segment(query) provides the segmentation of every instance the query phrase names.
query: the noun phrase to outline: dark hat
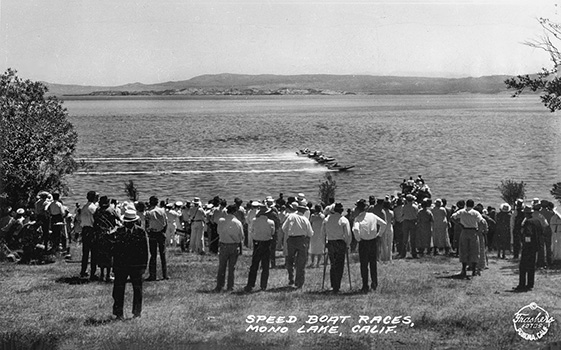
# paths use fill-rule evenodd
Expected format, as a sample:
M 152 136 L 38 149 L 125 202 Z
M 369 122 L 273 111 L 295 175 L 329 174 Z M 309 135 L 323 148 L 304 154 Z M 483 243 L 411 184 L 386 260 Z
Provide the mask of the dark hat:
M 149 199 L 150 206 L 151 205 L 157 205 L 158 203 L 158 198 L 155 196 L 151 196 Z
M 343 207 L 342 203 L 336 203 L 333 209 L 336 213 L 337 212 L 343 211 Z
M 97 195 L 98 195 L 96 191 L 91 191 L 87 192 L 86 198 L 89 200 L 94 200 Z
M 239 197 L 235 197 L 234 202 L 234 203 L 239 204 L 243 203 L 243 202 Z
M 109 206 L 109 200 L 107 196 L 101 196 L 99 199 L 99 205 L 102 206 Z
M 524 208 L 524 213 L 533 213 L 534 211 L 532 207 L 528 205 L 527 204 Z
M 356 205 L 357 209 L 362 210 L 366 208 L 367 204 L 366 205 L 366 201 L 365 199 L 361 199 L 357 201 L 355 205 Z

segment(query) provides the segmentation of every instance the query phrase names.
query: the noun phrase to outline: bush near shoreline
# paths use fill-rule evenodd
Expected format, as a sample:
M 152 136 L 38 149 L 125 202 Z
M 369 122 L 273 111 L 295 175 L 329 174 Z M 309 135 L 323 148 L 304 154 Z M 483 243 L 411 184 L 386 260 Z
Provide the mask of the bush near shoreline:
M 536 349 L 561 340 L 558 323 L 561 318 L 561 267 L 537 272 L 535 290 L 527 293 L 514 293 L 510 290 L 518 282 L 518 263 L 514 260 L 500 260 L 489 254 L 490 268 L 469 281 L 450 278 L 458 272 L 460 266 L 457 259 L 444 256 L 424 257 L 418 260 L 404 259 L 378 265 L 379 286 L 377 291 L 366 295 L 358 293 L 360 274 L 357 254 L 352 254 L 350 264 L 353 290 L 349 290 L 346 270 L 340 295 L 333 295 L 321 290 L 323 268 L 306 269 L 306 281 L 302 290 L 287 289 L 287 274 L 285 269 L 271 269 L 268 291 L 244 293 L 251 256 L 247 249 L 238 261 L 235 288 L 233 293 L 214 293 L 218 261 L 215 255 L 198 255 L 182 253 L 178 248 L 170 248 L 167 262 L 171 280 L 144 283 L 143 318 L 131 319 L 132 287 L 127 285 L 125 304 L 126 321 L 114 321 L 111 316 L 112 298 L 112 284 L 94 282 L 78 283 L 79 264 L 59 260 L 53 264 L 37 266 L 0 263 L 1 303 L 3 309 L 0 319 L 0 348 L 73 349 L 239 349 L 324 349 L 330 347 L 348 349 Z M 555 319 L 545 337 L 535 342 L 526 341 L 516 334 L 512 320 L 517 311 L 533 301 L 542 307 Z M 352 332 L 361 315 L 373 318 L 377 316 L 411 316 L 412 324 L 400 324 L 388 334 Z M 286 333 L 248 331 L 248 315 L 295 316 L 298 320 L 292 324 L 259 324 L 269 326 L 287 326 Z M 339 334 L 314 333 L 306 322 L 308 315 L 350 316 L 346 323 L 338 323 Z M 79 261 L 80 246 L 72 245 L 75 261 Z M 325 287 L 329 289 L 329 271 L 327 271 Z

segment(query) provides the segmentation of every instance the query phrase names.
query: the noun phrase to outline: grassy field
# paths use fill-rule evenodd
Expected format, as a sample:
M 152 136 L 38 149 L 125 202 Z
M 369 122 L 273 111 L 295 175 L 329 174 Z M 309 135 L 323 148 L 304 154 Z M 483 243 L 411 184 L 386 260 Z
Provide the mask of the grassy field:
M 323 268 L 307 269 L 305 287 L 299 291 L 288 287 L 286 269 L 271 270 L 268 290 L 244 294 L 251 254 L 247 250 L 237 263 L 235 292 L 213 293 L 218 263 L 216 255 L 197 256 L 170 249 L 168 253 L 170 280 L 144 283 L 143 317 L 132 320 L 132 287 L 128 284 L 125 300 L 125 321 L 112 320 L 112 285 L 100 282 L 78 283 L 79 263 L 69 263 L 62 260 L 50 265 L 34 266 L 0 263 L 0 320 L 1 348 L 72 349 L 114 348 L 135 349 L 333 349 L 536 349 L 561 340 L 561 269 L 540 270 L 536 277 L 536 287 L 532 292 L 514 293 L 509 290 L 517 284 L 517 261 L 490 258 L 490 268 L 471 280 L 449 278 L 459 271 L 459 260 L 442 256 L 400 260 L 378 265 L 379 289 L 366 295 L 357 292 L 361 286 L 358 256 L 352 253 L 350 265 L 353 289 L 349 291 L 347 269 L 343 278 L 342 293 L 334 295 L 321 290 Z M 515 333 L 512 320 L 516 311 L 533 302 L 542 307 L 556 320 L 542 340 L 537 342 L 526 341 Z M 294 316 L 295 322 L 282 324 L 248 323 L 250 315 L 279 316 Z M 399 316 L 393 329 L 364 334 L 365 330 L 378 330 L 385 325 L 377 322 L 375 316 Z M 329 315 L 330 322 L 306 323 L 311 315 Z M 264 326 L 269 332 L 262 333 L 248 330 L 251 325 Z M 332 316 L 348 316 L 344 321 Z M 72 247 L 77 258 L 79 247 Z M 326 289 L 330 287 L 327 274 Z M 366 318 L 374 323 L 364 324 Z

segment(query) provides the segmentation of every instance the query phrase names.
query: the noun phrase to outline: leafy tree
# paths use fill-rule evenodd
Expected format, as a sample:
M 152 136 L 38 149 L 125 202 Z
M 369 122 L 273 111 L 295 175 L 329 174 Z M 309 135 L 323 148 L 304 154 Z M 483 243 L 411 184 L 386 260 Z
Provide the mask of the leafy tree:
M 31 203 L 37 193 L 41 190 L 53 191 L 57 190 L 64 194 L 69 191 L 64 176 L 72 173 L 76 169 L 77 165 L 73 157 L 77 141 L 77 135 L 72 125 L 67 119 L 67 110 L 62 106 L 62 102 L 54 97 L 45 97 L 48 88 L 40 82 L 35 82 L 28 80 L 23 80 L 17 76 L 15 70 L 9 69 L 0 76 L 0 193 L 7 197 L 8 205 L 27 205 Z
M 544 35 L 536 40 L 530 41 L 525 43 L 526 45 L 546 51 L 550 56 L 553 66 L 551 69 L 542 68 L 542 71 L 533 76 L 527 75 L 522 75 L 504 80 L 507 88 L 515 90 L 513 97 L 518 96 L 528 89 L 534 92 L 541 92 L 540 98 L 545 106 L 552 112 L 561 109 L 561 78 L 557 75 L 561 62 L 561 53 L 557 47 L 561 40 L 561 24 L 552 21 L 546 18 L 539 18 L 539 22 L 544 31 Z
M 506 202 L 512 206 L 514 206 L 516 200 L 525 198 L 526 187 L 526 183 L 522 181 L 518 182 L 510 180 L 502 180 L 498 188 L 501 194 L 501 198 Z
M 329 199 L 333 199 L 335 198 L 335 194 L 337 187 L 336 181 L 332 178 L 331 174 L 327 173 L 326 173 L 324 177 L 325 177 L 325 181 L 319 183 L 319 193 L 320 201 L 326 205 L 330 203 Z

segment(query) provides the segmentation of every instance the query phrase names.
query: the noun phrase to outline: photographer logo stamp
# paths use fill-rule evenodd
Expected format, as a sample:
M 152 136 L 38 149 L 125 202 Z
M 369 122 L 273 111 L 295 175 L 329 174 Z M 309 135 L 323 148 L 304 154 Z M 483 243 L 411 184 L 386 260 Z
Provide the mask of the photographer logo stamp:
M 548 331 L 551 324 L 554 320 L 545 309 L 542 308 L 535 303 L 530 304 L 525 306 L 518 311 L 514 316 L 513 321 L 516 332 L 524 339 L 533 341 L 541 339 Z

